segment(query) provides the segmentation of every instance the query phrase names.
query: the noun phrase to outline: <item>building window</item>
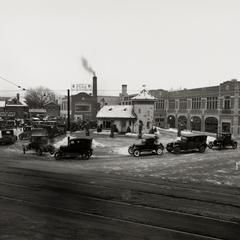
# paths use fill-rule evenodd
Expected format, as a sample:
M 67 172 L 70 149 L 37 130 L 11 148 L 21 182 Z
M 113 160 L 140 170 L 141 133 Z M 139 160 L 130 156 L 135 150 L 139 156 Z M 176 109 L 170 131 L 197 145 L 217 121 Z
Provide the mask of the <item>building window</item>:
M 218 98 L 216 97 L 207 97 L 207 108 L 208 110 L 212 110 L 217 109 L 217 104 Z
M 160 100 L 158 102 L 157 100 L 155 107 L 156 105 L 156 109 L 164 109 L 164 100 Z
M 183 98 L 185 99 L 180 99 L 179 104 L 179 109 L 187 109 L 187 99 Z
M 169 100 L 169 109 L 175 109 L 175 100 Z
M 141 113 L 141 109 L 139 107 L 138 111 L 139 115 Z
M 91 109 L 90 105 L 75 105 L 75 112 L 90 112 L 91 110 Z
M 230 100 L 231 102 L 230 97 L 231 96 L 226 96 L 224 99 L 224 109 L 226 109 L 226 110 L 231 108 Z
M 201 98 L 192 98 L 192 109 L 201 109 Z

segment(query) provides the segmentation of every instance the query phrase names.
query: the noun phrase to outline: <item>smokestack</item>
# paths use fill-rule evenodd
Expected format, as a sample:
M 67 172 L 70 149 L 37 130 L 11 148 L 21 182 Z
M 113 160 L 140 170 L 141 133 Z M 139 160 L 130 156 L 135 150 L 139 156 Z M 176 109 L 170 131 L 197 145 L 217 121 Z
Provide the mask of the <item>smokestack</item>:
M 96 97 L 97 97 L 97 78 L 94 74 L 93 79 L 93 96 Z
M 128 95 L 127 92 L 127 85 L 126 84 L 122 84 L 122 94 L 121 94 L 123 97 Z

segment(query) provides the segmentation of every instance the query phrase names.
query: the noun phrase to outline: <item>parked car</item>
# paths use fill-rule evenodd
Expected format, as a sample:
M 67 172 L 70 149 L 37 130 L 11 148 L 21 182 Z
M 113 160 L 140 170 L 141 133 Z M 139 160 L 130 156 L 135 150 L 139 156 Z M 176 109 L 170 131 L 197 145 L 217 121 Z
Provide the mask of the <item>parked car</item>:
M 89 159 L 92 155 L 93 151 L 92 146 L 92 138 L 87 138 L 76 138 L 70 139 L 69 145 L 65 145 L 61 146 L 60 147 L 55 153 L 55 159 L 59 160 L 60 159 L 65 157 L 69 158 L 73 158 L 80 157 L 84 159 Z
M 237 147 L 237 141 L 233 140 L 232 137 L 231 133 L 221 133 L 217 135 L 217 138 L 213 141 L 209 142 L 209 148 L 211 148 L 211 150 L 214 146 L 215 147 L 219 149 L 223 149 L 229 147 L 233 147 L 231 148 L 236 149 Z
M 206 139 L 207 141 L 207 136 L 205 135 L 196 135 L 193 134 L 189 135 L 182 135 L 180 140 L 176 140 L 178 141 L 168 143 L 166 148 L 168 152 L 172 152 L 178 154 L 183 151 L 190 151 L 197 150 L 201 153 L 205 152 L 205 150 L 207 146 Z
M 20 140 L 26 140 L 30 139 L 31 135 L 31 132 L 32 126 L 23 126 L 23 132 L 18 135 L 20 136 L 18 136 Z
M 16 142 L 17 140 L 17 136 L 14 134 L 14 130 L 12 129 L 2 129 L 4 130 L 0 130 L 0 144 L 3 145 L 12 144 Z
M 163 154 L 164 147 L 163 144 L 158 142 L 158 138 L 157 137 L 153 135 L 154 136 L 143 137 L 142 142 L 140 143 L 131 145 L 128 149 L 129 154 L 134 156 L 137 157 L 141 155 L 141 153 L 153 153 L 159 155 Z
M 55 150 L 54 146 L 50 144 L 48 134 L 46 129 L 40 128 L 33 128 L 31 131 L 30 143 L 26 145 L 23 145 L 23 151 L 24 155 L 28 150 L 35 150 L 38 155 L 42 155 L 45 152 L 49 152 L 50 154 L 54 154 Z

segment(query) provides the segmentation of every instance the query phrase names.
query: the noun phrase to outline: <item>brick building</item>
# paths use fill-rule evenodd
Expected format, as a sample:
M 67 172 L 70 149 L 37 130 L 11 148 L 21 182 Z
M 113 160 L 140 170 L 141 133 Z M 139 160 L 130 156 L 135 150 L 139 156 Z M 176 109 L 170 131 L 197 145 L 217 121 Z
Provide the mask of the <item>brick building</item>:
M 92 121 L 96 121 L 96 115 L 99 107 L 98 106 L 97 85 L 97 77 L 93 75 L 92 93 L 81 92 L 77 94 L 73 95 L 70 96 L 70 115 L 72 120 L 81 120 L 85 121 L 87 120 Z M 65 96 L 61 101 L 60 108 L 60 115 L 63 117 L 67 117 L 68 100 Z
M 192 89 L 186 89 L 177 91 L 153 90 L 149 91 L 158 99 L 155 104 L 154 117 L 155 126 L 156 125 L 163 127 L 168 127 L 177 128 L 180 123 L 185 129 L 210 132 L 214 133 L 221 132 L 230 132 L 236 135 L 240 134 L 240 119 L 239 115 L 240 111 L 240 95 L 239 97 L 240 82 L 234 79 L 234 80 L 224 82 L 217 86 Z

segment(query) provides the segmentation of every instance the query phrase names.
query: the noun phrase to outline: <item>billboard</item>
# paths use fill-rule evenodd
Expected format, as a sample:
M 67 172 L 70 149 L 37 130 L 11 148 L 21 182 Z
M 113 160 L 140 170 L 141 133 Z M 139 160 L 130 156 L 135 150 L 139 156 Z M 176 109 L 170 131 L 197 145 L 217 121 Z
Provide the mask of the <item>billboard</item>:
M 87 92 L 92 91 L 92 85 L 90 84 L 81 84 L 77 83 L 79 84 L 72 84 L 71 87 L 71 91 L 80 92 Z

